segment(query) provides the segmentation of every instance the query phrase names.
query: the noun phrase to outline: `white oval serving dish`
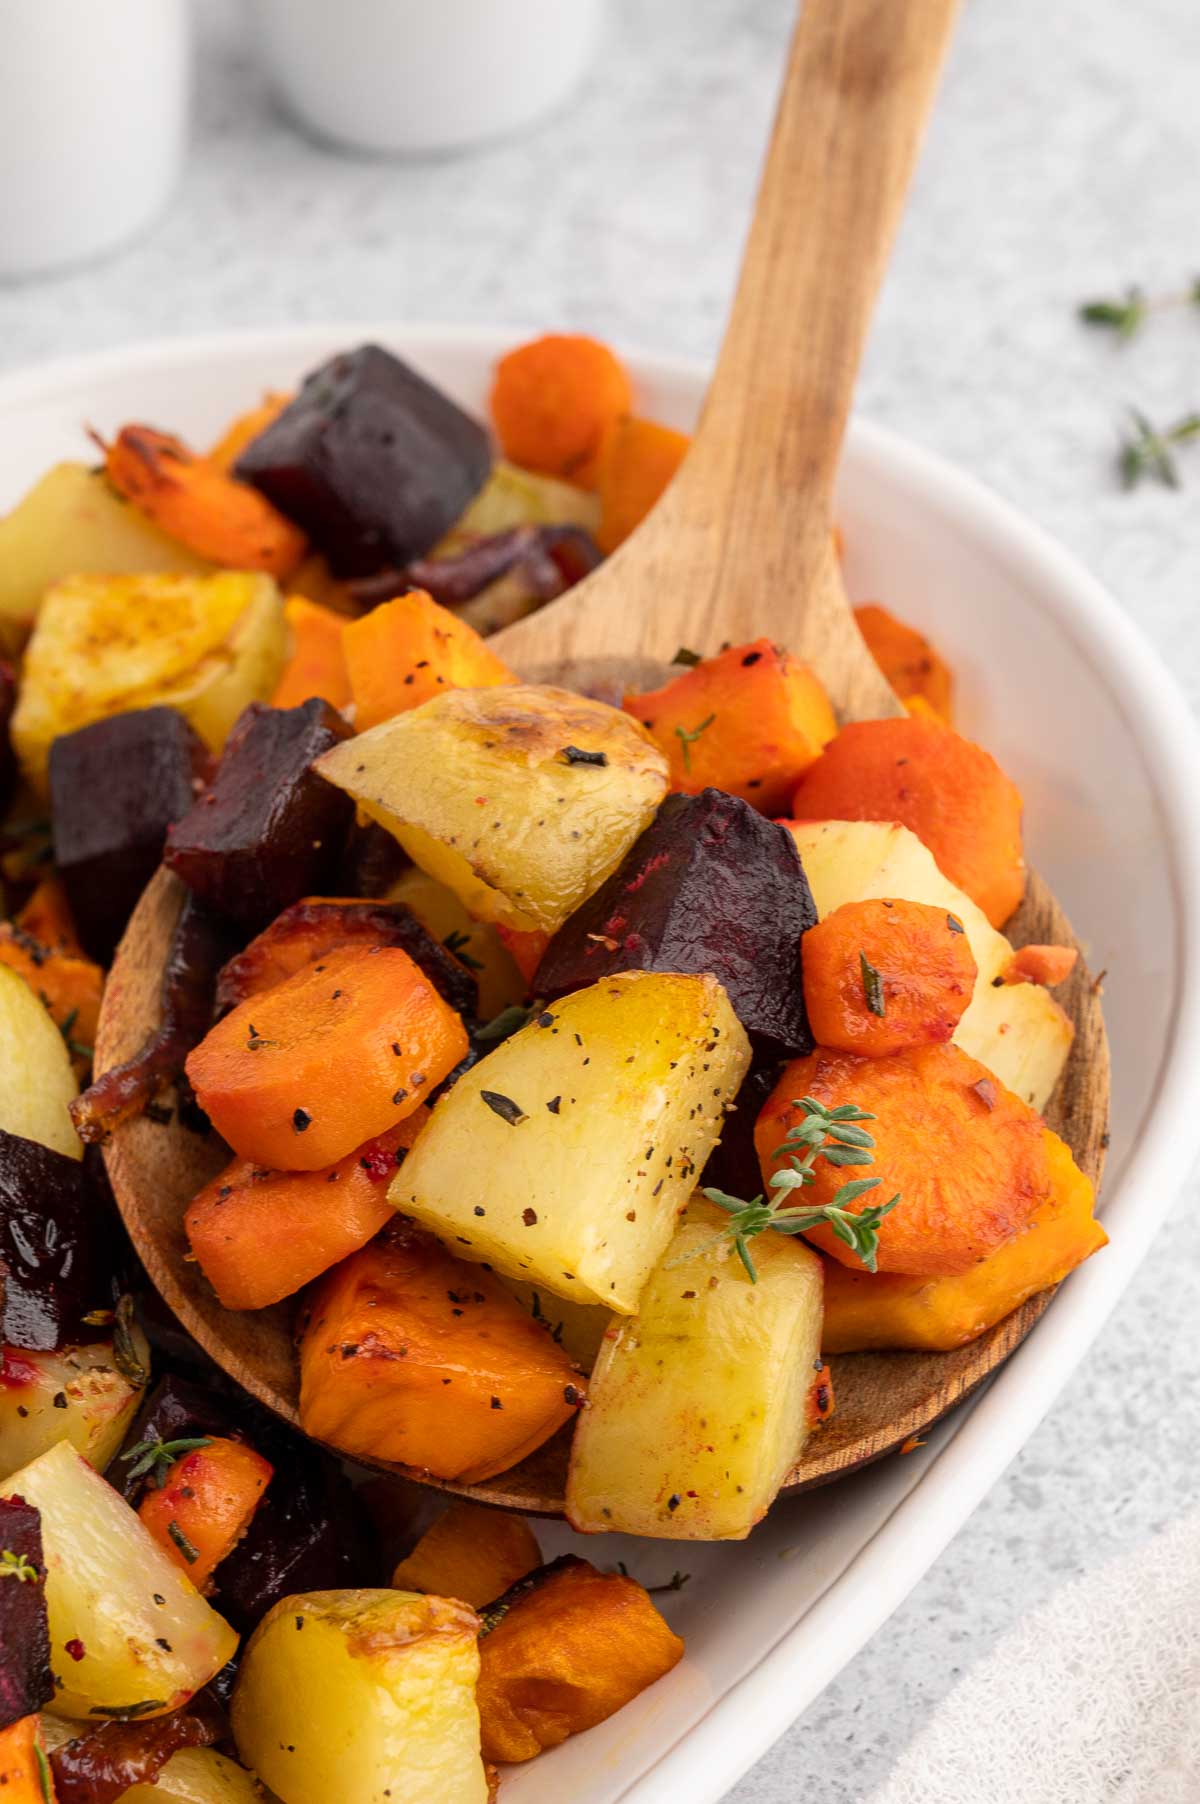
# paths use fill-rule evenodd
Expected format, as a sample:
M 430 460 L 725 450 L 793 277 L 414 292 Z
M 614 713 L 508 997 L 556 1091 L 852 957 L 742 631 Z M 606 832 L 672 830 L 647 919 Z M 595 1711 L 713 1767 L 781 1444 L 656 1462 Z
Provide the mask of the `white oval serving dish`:
M 1029 855 L 1065 905 L 1104 985 L 1113 1060 L 1112 1140 L 1102 1210 L 1112 1245 L 1066 1282 L 1043 1321 L 981 1396 L 941 1426 L 915 1456 L 894 1459 L 778 1508 L 746 1544 L 706 1547 L 614 1540 L 583 1543 L 558 1526 L 546 1528 L 542 1542 L 554 1553 L 573 1545 L 604 1564 L 622 1558 L 645 1583 L 664 1582 L 679 1565 L 693 1576 L 662 1603 L 689 1645 L 683 1665 L 613 1720 L 505 1778 L 504 1804 L 660 1804 L 667 1796 L 714 1804 L 875 1631 L 919 1579 L 1037 1425 L 1130 1279 L 1200 1145 L 1200 809 L 1200 737 L 1174 682 L 1116 603 L 1046 535 L 962 474 L 891 434 L 858 421 L 850 434 L 839 497 L 851 597 L 882 600 L 934 636 L 959 674 L 961 725 L 997 754 L 1026 794 Z M 372 337 L 393 347 L 469 406 L 482 410 L 494 358 L 523 335 L 511 331 L 348 324 L 164 343 L 66 362 L 0 379 L 0 511 L 58 457 L 89 456 L 82 421 L 105 431 L 141 419 L 205 444 L 264 388 L 285 388 L 332 352 Z M 694 422 L 705 379 L 697 366 L 632 357 L 641 410 L 685 429 Z

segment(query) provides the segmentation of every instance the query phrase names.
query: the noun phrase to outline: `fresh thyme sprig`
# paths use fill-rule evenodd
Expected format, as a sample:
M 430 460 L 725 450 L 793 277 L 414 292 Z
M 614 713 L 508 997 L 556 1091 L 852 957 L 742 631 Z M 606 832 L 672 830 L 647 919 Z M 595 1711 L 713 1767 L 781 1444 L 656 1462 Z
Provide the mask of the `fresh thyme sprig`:
M 22 1553 L 16 1553 L 9 1549 L 2 1549 L 0 1553 L 0 1578 L 14 1578 L 20 1583 L 37 1582 L 39 1576 L 37 1567 Z
M 1124 488 L 1134 488 L 1143 478 L 1150 477 L 1171 488 L 1178 488 L 1181 482 L 1171 447 L 1184 445 L 1200 437 L 1200 412 L 1190 412 L 1167 427 L 1158 430 L 1141 410 L 1130 407 L 1131 428 L 1119 445 L 1118 468 Z
M 188 1452 L 210 1447 L 211 1437 L 199 1436 L 168 1441 L 152 1438 L 142 1441 L 120 1457 L 125 1462 L 136 1461 L 128 1475 L 131 1481 L 150 1473 L 157 1488 L 161 1489 L 165 1486 L 170 1468 L 179 1457 Z
M 685 772 L 690 773 L 691 769 L 690 756 L 691 745 L 712 725 L 716 717 L 715 712 L 710 714 L 693 729 L 689 730 L 677 725 L 674 730 L 681 742 L 682 750 L 682 759 Z
M 484 969 L 483 963 L 465 950 L 471 944 L 471 934 L 456 929 L 444 937 L 443 944 L 467 969 L 480 971 Z
M 875 1140 L 859 1123 L 876 1119 L 852 1103 L 828 1109 L 813 1097 L 803 1097 L 793 1104 L 804 1112 L 802 1120 L 790 1129 L 782 1145 L 789 1165 L 772 1176 L 769 1187 L 781 1194 L 766 1201 L 762 1193 L 748 1202 L 711 1187 L 702 1189 L 708 1200 L 729 1212 L 731 1219 L 715 1240 L 730 1238 L 752 1282 L 757 1282 L 757 1274 L 747 1243 L 768 1228 L 784 1234 L 803 1233 L 820 1225 L 828 1225 L 838 1239 L 851 1248 L 869 1272 L 876 1271 L 878 1232 L 881 1222 L 900 1202 L 899 1193 L 886 1202 L 855 1210 L 849 1206 L 881 1183 L 879 1178 L 855 1179 L 842 1184 L 829 1203 L 804 1209 L 784 1207 L 785 1199 L 816 1181 L 814 1167 L 818 1157 L 837 1167 L 870 1165 Z M 711 1240 L 686 1256 L 691 1258 L 716 1242 Z
M 1149 297 L 1138 285 L 1129 285 L 1121 296 L 1095 299 L 1082 303 L 1077 310 L 1079 319 L 1085 324 L 1112 330 L 1120 340 L 1128 340 L 1138 332 L 1151 313 L 1181 306 L 1200 306 L 1200 278 L 1196 278 L 1185 291 Z

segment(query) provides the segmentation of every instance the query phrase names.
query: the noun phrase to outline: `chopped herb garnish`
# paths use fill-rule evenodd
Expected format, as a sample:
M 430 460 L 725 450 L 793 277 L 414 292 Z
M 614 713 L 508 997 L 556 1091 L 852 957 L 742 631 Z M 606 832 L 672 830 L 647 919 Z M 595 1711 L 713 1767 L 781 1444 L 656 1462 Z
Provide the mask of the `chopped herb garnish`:
M 689 667 L 694 667 L 703 661 L 701 654 L 685 646 L 680 646 L 671 661 L 674 664 Z
M 526 1112 L 512 1099 L 500 1093 L 487 1090 L 480 1090 L 481 1098 L 491 1110 L 507 1123 L 514 1127 L 527 1118 Z
M 133 1298 L 125 1293 L 119 1299 L 115 1310 L 113 1326 L 113 1362 L 121 1376 L 136 1389 L 145 1388 L 151 1374 L 139 1355 L 134 1335 L 135 1320 Z
M 5 1549 L 0 1551 L 0 1578 L 14 1578 L 20 1583 L 37 1582 L 39 1577 L 38 1568 L 24 1554 Z
M 123 1706 L 104 1705 L 91 1707 L 87 1713 L 125 1720 L 132 1720 L 167 1708 L 167 1701 L 150 1699 Z
M 681 741 L 684 770 L 690 774 L 691 769 L 690 758 L 690 746 L 715 722 L 716 716 L 715 712 L 706 717 L 696 728 L 689 730 L 677 725 L 674 731 Z
M 484 969 L 484 963 L 471 955 L 464 949 L 471 944 L 471 934 L 458 930 L 454 930 L 444 938 L 442 943 L 463 965 L 478 972 Z
M 188 1563 L 193 1564 L 197 1562 L 200 1556 L 199 1551 L 189 1539 L 176 1521 L 172 1519 L 168 1524 L 168 1533 L 172 1541 L 179 1549 Z
M 292 1122 L 294 1130 L 299 1133 L 306 1131 L 311 1124 L 313 1118 L 310 1112 L 300 1106 L 293 1111 Z
M 51 1781 L 51 1771 L 48 1759 L 39 1739 L 35 1738 L 34 1749 L 38 1772 L 39 1787 L 45 1804 L 53 1804 L 54 1796 Z
M 494 1044 L 503 1041 L 527 1025 L 535 1010 L 534 1005 L 528 1006 L 513 1004 L 502 1010 L 484 1025 L 475 1030 L 473 1037 L 479 1044 Z
M 859 959 L 864 993 L 869 1011 L 882 1019 L 886 1014 L 886 1003 L 882 978 L 879 972 L 868 960 L 865 953 L 860 950 Z
M 573 765 L 579 764 L 604 767 L 609 763 L 606 752 L 582 749 L 572 745 L 563 748 L 562 756 L 567 763 Z
M 952 914 L 948 914 L 946 918 L 948 928 L 952 933 L 961 934 L 965 934 L 965 929 L 962 923 L 957 917 Z
M 158 1489 L 165 1487 L 170 1466 L 185 1453 L 209 1447 L 212 1443 L 210 1437 L 200 1436 L 167 1441 L 153 1438 L 142 1441 L 120 1456 L 123 1462 L 136 1461 L 128 1475 L 131 1481 L 150 1473 Z

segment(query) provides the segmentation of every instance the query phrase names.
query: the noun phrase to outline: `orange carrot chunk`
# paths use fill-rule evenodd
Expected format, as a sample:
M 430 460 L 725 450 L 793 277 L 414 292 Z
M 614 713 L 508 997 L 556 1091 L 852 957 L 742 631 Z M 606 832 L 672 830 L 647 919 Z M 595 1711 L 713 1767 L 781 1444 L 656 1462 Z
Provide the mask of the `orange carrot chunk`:
M 491 398 L 492 419 L 506 457 L 528 469 L 583 482 L 608 428 L 631 410 L 632 388 L 624 367 L 609 347 L 587 336 L 548 334 L 517 347 L 498 362 Z
M 407 954 L 397 948 L 376 946 L 331 953 L 268 991 L 241 1004 L 217 1024 L 188 1057 L 186 1069 L 199 1103 L 236 1154 L 270 1170 L 314 1171 L 332 1165 L 409 1116 L 468 1051 L 468 1038 L 459 1018 Z
M 1066 979 L 1074 969 L 1078 959 L 1078 950 L 1072 947 L 1030 944 L 1017 950 L 1003 973 L 1005 984 L 1033 983 L 1048 987 L 1055 987 Z
M 541 929 L 516 929 L 497 923 L 497 934 L 509 953 L 526 985 L 531 984 L 552 936 Z
M 845 726 L 799 779 L 792 812 L 800 820 L 854 820 L 895 821 L 910 828 L 928 846 L 944 875 L 976 902 L 994 926 L 1001 927 L 1019 904 L 1024 893 L 1025 871 L 1022 848 L 1020 792 L 986 751 L 951 730 L 924 719 L 903 717 L 858 722 Z
M 142 425 L 124 426 L 112 444 L 105 446 L 106 473 L 115 490 L 168 534 L 208 560 L 233 569 L 261 571 L 283 578 L 299 564 L 306 550 L 306 537 L 251 485 L 235 479 L 173 437 Z
M 21 976 L 39 997 L 66 1039 L 78 1076 L 90 1066 L 97 1031 L 104 980 L 103 969 L 80 952 L 59 951 L 41 943 L 16 922 L 0 922 L 0 961 Z
M 56 1794 L 50 1768 L 42 1745 L 39 1714 L 34 1713 L 19 1719 L 0 1730 L 0 1796 L 6 1804 L 55 1804 Z
M 245 1532 L 274 1472 L 270 1463 L 243 1442 L 214 1436 L 203 1446 L 184 1453 L 165 1470 L 161 1487 L 152 1476 L 138 1508 L 140 1520 L 166 1554 L 186 1573 L 197 1589 L 205 1590 L 217 1565 L 231 1552 Z
M 771 815 L 783 811 L 797 781 L 838 731 L 829 700 L 813 670 L 764 638 L 701 661 L 657 691 L 626 694 L 623 707 L 648 728 L 670 762 L 672 788 L 692 795 L 712 786 L 737 796 Z
M 221 1303 L 229 1309 L 260 1309 L 286 1298 L 367 1243 L 394 1215 L 387 1198 L 388 1184 L 429 1115 L 424 1105 L 405 1120 L 329 1168 L 311 1173 L 270 1171 L 237 1158 L 192 1199 L 183 1221 L 191 1249 Z
M 799 1099 L 812 1097 L 829 1108 L 853 1103 L 875 1118 L 863 1124 L 874 1140 L 873 1160 L 860 1170 L 816 1160 L 812 1184 L 802 1192 L 803 1207 L 828 1205 L 848 1176 L 879 1180 L 877 1185 L 846 1206 L 855 1212 L 901 1197 L 878 1227 L 878 1270 L 925 1276 L 960 1276 L 1022 1232 L 1052 1191 L 1041 1118 L 978 1063 L 953 1044 L 919 1047 L 881 1059 L 822 1049 L 788 1064 L 757 1120 L 754 1139 L 766 1187 L 776 1171 L 789 1167 L 786 1133 L 805 1118 Z M 855 1271 L 864 1269 L 858 1255 L 822 1223 L 807 1235 L 820 1249 Z
M 926 637 L 879 605 L 871 603 L 854 608 L 855 619 L 868 649 L 896 694 L 906 705 L 917 699 L 945 724 L 951 724 L 953 679 L 949 668 Z
M 267 391 L 257 405 L 233 419 L 208 453 L 208 461 L 222 471 L 230 472 L 248 445 L 265 431 L 291 403 L 294 397 L 286 393 Z
M 514 674 L 471 626 L 437 603 L 425 592 L 417 590 L 379 606 L 346 627 L 343 644 L 359 731 L 363 731 L 402 712 L 416 707 L 446 689 L 496 686 L 517 681 Z
M 300 1347 L 300 1416 L 305 1432 L 350 1454 L 404 1464 L 446 1479 L 477 1482 L 513 1466 L 549 1438 L 582 1405 L 586 1381 L 553 1338 L 485 1267 L 460 1261 L 433 1239 L 399 1222 L 327 1275 L 317 1287 Z
M 83 948 L 78 938 L 64 886 L 58 877 L 43 878 L 15 917 L 15 924 L 26 934 L 51 951 L 83 956 Z
M 805 934 L 801 942 L 805 999 L 813 1036 L 821 1046 L 876 1057 L 950 1039 L 972 998 L 977 967 L 961 922 L 946 910 L 905 900 L 873 899 L 843 904 Z
M 607 434 L 598 454 L 596 484 L 600 497 L 601 518 L 596 537 L 601 550 L 608 554 L 627 538 L 653 509 L 679 468 L 689 448 L 691 440 L 683 433 L 638 417 L 626 416 L 617 421 Z
M 393 1588 L 420 1591 L 461 1600 L 478 1609 L 491 1602 L 543 1563 L 533 1531 L 523 1516 L 458 1499 L 438 1518 L 396 1568 L 391 1579 Z
M 347 623 L 345 617 L 301 595 L 292 595 L 285 603 L 285 618 L 291 634 L 291 652 L 270 702 L 274 708 L 292 708 L 313 697 L 325 700 L 334 708 L 343 709 L 352 699 L 343 646 L 343 634 Z

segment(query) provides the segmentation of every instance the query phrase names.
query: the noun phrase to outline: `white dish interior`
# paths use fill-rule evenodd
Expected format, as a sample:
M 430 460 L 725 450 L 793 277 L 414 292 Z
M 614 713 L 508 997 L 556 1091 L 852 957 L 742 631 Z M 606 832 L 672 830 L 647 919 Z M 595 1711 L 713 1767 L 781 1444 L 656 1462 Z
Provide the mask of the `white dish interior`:
M 507 1804 L 651 1804 L 686 1788 L 694 1804 L 713 1804 L 857 1650 L 920 1577 L 1040 1419 L 1130 1277 L 1200 1143 L 1200 1115 L 1188 1090 L 1198 1062 L 1200 836 L 1192 800 L 1200 768 L 1195 727 L 1169 676 L 1109 596 L 1045 536 L 972 482 L 890 434 L 858 422 L 847 447 L 839 499 L 852 599 L 878 599 L 931 634 L 957 671 L 961 726 L 990 747 L 1026 795 L 1028 853 L 1066 907 L 1096 972 L 1106 970 L 1105 1008 L 1113 1056 L 1112 1140 L 1103 1207 L 1112 1246 L 1069 1280 L 1044 1320 L 979 1400 L 942 1426 L 917 1457 L 895 1459 L 778 1508 L 747 1544 L 718 1546 L 580 1539 L 552 1526 L 541 1537 L 551 1554 L 572 1546 L 603 1565 L 622 1559 L 644 1583 L 663 1583 L 678 1567 L 692 1575 L 685 1589 L 660 1601 L 689 1646 L 684 1664 L 615 1719 L 506 1778 Z M 483 410 L 492 362 L 520 333 L 355 325 L 185 341 L 56 365 L 0 381 L 0 511 L 57 458 L 90 456 L 82 422 L 107 432 L 128 420 L 144 420 L 204 445 L 264 388 L 286 388 L 331 352 L 371 337 L 391 345 L 474 410 Z M 686 429 L 694 422 L 705 380 L 699 368 L 633 358 L 641 411 Z M 786 598 L 780 600 L 779 639 L 788 640 Z

